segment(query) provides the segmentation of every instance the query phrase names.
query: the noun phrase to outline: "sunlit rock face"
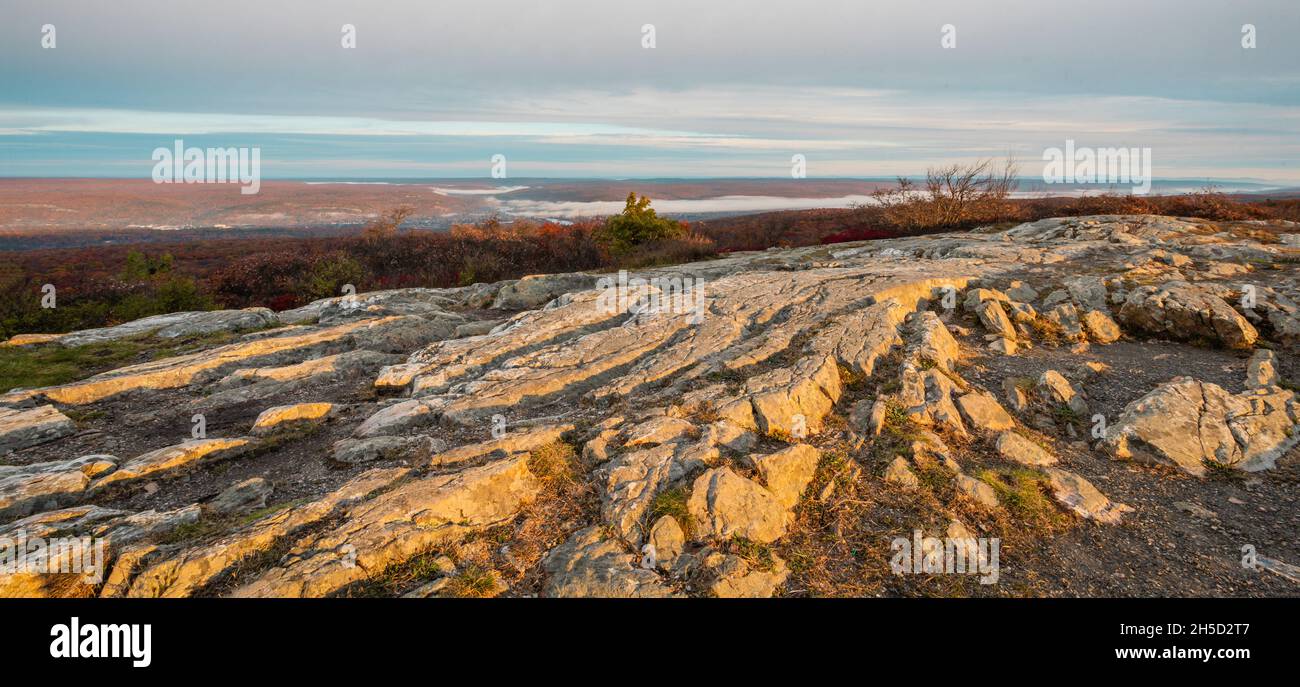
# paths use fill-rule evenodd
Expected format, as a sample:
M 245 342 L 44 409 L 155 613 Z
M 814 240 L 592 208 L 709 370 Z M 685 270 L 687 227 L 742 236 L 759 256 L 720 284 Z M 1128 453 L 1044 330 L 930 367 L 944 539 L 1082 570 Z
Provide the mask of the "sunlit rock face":
M 223 344 L 116 369 L 57 386 L 14 390 L 0 396 L 0 522 L 3 532 L 103 538 L 105 574 L 92 581 L 33 571 L 0 576 L 0 594 L 157 597 L 350 595 L 773 596 L 804 588 L 806 546 L 836 538 L 808 529 L 817 510 L 890 504 L 905 529 L 931 526 L 903 504 L 921 504 L 942 523 L 1010 522 L 1030 528 L 1020 479 L 1029 481 L 1055 526 L 1113 525 L 1164 502 L 1121 503 L 1106 494 L 1141 494 L 1132 484 L 1225 471 L 1262 472 L 1284 463 L 1300 432 L 1295 395 L 1286 382 L 1297 330 L 1297 247 L 1219 224 L 1148 215 L 1043 220 L 1007 229 L 744 253 L 626 275 L 562 274 L 454 289 L 401 289 L 319 301 L 281 314 L 260 309 L 172 314 L 101 330 L 15 340 L 11 346 L 49 346 L 132 337 L 226 334 Z M 1140 360 L 1145 346 L 1194 352 L 1215 363 L 1135 385 L 1105 363 Z M 1243 287 L 1263 261 L 1274 266 L 1249 294 Z

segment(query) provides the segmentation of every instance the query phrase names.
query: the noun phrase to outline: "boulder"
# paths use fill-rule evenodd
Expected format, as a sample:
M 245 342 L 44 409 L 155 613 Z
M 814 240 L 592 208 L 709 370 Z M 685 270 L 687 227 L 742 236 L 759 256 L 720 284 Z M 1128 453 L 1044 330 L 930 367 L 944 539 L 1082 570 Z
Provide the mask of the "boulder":
M 1077 305 L 1085 310 L 1108 312 L 1108 295 L 1106 287 L 1102 279 L 1096 276 L 1084 276 L 1067 279 L 1064 283 L 1070 297 Z
M 1014 420 L 990 393 L 982 392 L 971 392 L 960 396 L 956 400 L 956 404 L 965 420 L 976 429 L 993 432 L 1009 429 L 1015 426 Z
M 771 564 L 765 569 L 757 569 L 741 557 L 716 553 L 704 562 L 705 573 L 710 579 L 706 589 L 718 598 L 770 598 L 775 592 L 789 578 L 789 570 L 784 560 L 774 554 L 771 557 Z
M 1016 340 L 1008 337 L 998 337 L 988 345 L 989 349 L 996 353 L 1006 356 L 1015 355 L 1018 350 L 1018 346 Z
M 1247 367 L 1246 385 L 1247 389 L 1266 388 L 1279 385 L 1280 377 L 1276 368 L 1276 357 L 1272 350 L 1258 349 L 1252 356 L 1248 362 Z
M 1039 298 L 1039 292 L 1032 287 L 1022 281 L 1015 280 L 1011 282 L 1005 293 L 1011 299 L 1025 303 L 1031 303 Z
M 885 481 L 907 488 L 915 488 L 919 486 L 919 480 L 911 469 L 907 461 L 901 456 L 896 456 L 887 467 L 883 476 Z
M 1006 303 L 1010 300 L 1007 294 L 995 289 L 977 288 L 967 289 L 963 302 L 963 307 L 967 312 L 977 313 L 980 305 L 985 302 L 990 301 L 1000 303 Z
M 963 474 L 957 474 L 953 485 L 967 496 L 979 504 L 988 508 L 996 508 L 999 504 L 995 490 L 989 485 L 982 481 Z
M 1088 310 L 1081 318 L 1082 325 L 1090 338 L 1097 343 L 1108 344 L 1119 340 L 1122 334 L 1119 327 L 1107 313 L 1100 310 Z
M 709 470 L 695 480 L 687 507 L 696 525 L 696 538 L 709 537 L 724 539 L 740 536 L 758 543 L 769 543 L 781 537 L 785 532 L 788 521 L 788 513 L 781 500 L 770 491 L 757 483 L 722 467 Z
M 1113 457 L 1174 466 L 1194 475 L 1205 475 L 1209 464 L 1251 471 L 1271 468 L 1276 460 L 1300 439 L 1300 417 L 1294 393 L 1277 388 L 1255 389 L 1235 396 L 1215 384 L 1179 376 L 1126 406 L 1119 420 L 1108 428 L 1103 445 Z
M 1079 341 L 1083 336 L 1083 331 L 1076 306 L 1070 303 L 1062 303 L 1042 313 L 1043 319 L 1057 326 L 1067 341 Z
M 1013 341 L 1016 337 L 1016 331 L 1011 321 L 1002 307 L 996 300 L 985 300 L 978 304 L 975 311 L 985 329 L 991 333 Z
M 1029 409 L 1029 397 L 1017 382 L 1017 379 L 1009 377 L 1003 380 L 1003 390 L 1009 404 L 1014 411 L 1018 413 L 1022 413 Z
M 684 550 L 685 544 L 685 534 L 675 518 L 671 516 L 661 516 L 651 528 L 649 535 L 649 544 L 654 548 L 656 565 L 662 570 L 671 570 Z
M 1002 458 L 1027 466 L 1039 467 L 1056 464 L 1057 460 L 1051 452 L 1029 439 L 1015 432 L 1008 431 L 999 435 L 996 444 L 996 449 Z
M 850 420 L 853 426 L 872 436 L 878 436 L 881 432 L 885 423 L 888 406 L 884 400 L 876 399 L 863 399 L 855 402 L 851 409 Z
M 1017 324 L 1029 324 L 1035 321 L 1038 317 L 1038 313 L 1031 305 L 1024 303 L 1011 301 L 1008 308 L 1011 320 Z
M 1074 473 L 1060 469 L 1048 467 L 1044 470 L 1048 478 L 1053 498 L 1063 506 L 1081 517 L 1105 524 L 1117 524 L 1124 513 L 1133 512 L 1132 508 L 1126 505 L 1112 502 L 1085 479 Z
M 750 460 L 755 466 L 768 490 L 787 508 L 792 508 L 800 499 L 804 491 L 813 478 L 820 458 L 820 450 L 806 444 L 797 444 L 769 455 L 750 456 Z
M 1079 416 L 1086 416 L 1088 412 L 1088 406 L 1083 397 L 1063 375 L 1055 370 L 1047 370 L 1042 373 L 1037 382 L 1037 389 L 1039 394 L 1050 403 L 1067 406 Z
M 900 375 L 899 401 L 903 404 L 906 414 L 915 422 L 923 426 L 944 426 L 959 435 L 965 436 L 967 432 L 958 410 L 952 400 L 952 396 L 957 389 L 956 383 L 941 371 L 933 369 L 922 372 L 909 363 L 904 363 Z
M 634 556 L 625 551 L 617 542 L 603 537 L 600 527 L 590 527 L 579 531 L 545 557 L 543 567 L 548 576 L 543 595 L 550 598 L 660 598 L 674 596 L 673 591 L 662 583 L 656 573 L 633 565 Z
M 1229 348 L 1242 349 L 1252 347 L 1259 336 L 1255 327 L 1221 298 L 1205 288 L 1182 281 L 1171 281 L 1159 286 L 1142 286 L 1131 292 L 1120 309 L 1119 318 L 1127 326 L 1179 340 L 1202 339 L 1219 343 Z

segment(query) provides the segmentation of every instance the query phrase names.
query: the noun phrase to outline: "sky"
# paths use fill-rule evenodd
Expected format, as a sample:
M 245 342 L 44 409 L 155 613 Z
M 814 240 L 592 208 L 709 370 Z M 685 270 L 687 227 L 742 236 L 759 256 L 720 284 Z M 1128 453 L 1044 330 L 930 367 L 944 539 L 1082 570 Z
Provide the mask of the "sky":
M 919 2 L 860 0 L 670 0 L 369 0 L 164 0 L 0 0 L 0 176 L 149 177 L 156 147 L 259 147 L 264 178 L 487 178 L 495 155 L 505 155 L 508 177 L 790 177 L 793 155 L 804 155 L 808 177 L 881 177 L 920 174 L 929 166 L 1013 155 L 1027 176 L 1041 173 L 1043 150 L 1073 140 L 1076 146 L 1150 148 L 1154 177 L 1166 179 L 1246 179 L 1300 185 L 1300 4 L 1295 0 L 1092 0 L 1066 3 L 1023 0 L 930 0 Z M 343 47 L 345 24 L 355 28 L 355 48 Z M 1254 48 L 1242 47 L 1245 24 L 1254 26 Z M 653 25 L 654 48 L 646 48 L 646 25 Z

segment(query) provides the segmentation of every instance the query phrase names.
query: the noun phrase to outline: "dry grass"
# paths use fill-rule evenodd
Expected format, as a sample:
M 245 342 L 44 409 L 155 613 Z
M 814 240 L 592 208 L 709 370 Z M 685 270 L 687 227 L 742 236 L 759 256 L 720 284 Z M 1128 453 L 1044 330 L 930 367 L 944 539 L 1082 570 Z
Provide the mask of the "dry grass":
M 1060 345 L 1066 342 L 1067 338 L 1064 330 L 1062 326 L 1054 322 L 1043 317 L 1037 317 L 1029 322 L 1029 326 L 1036 336 L 1042 343 L 1054 346 Z
M 1019 565 L 1041 549 L 1041 539 L 1073 525 L 1074 519 L 1057 508 L 1043 488 L 1043 476 L 1032 471 L 1001 468 L 989 442 L 970 440 L 917 426 L 898 402 L 888 399 L 885 421 L 880 435 L 858 445 L 862 438 L 851 430 L 825 433 L 815 441 L 824 456 L 788 531 L 773 549 L 791 568 L 791 577 L 784 589 L 785 596 L 850 597 L 895 596 L 1026 596 L 1035 594 L 1042 581 L 1028 572 L 1007 574 L 1011 570 L 1028 570 L 1032 567 Z M 981 585 L 977 575 L 895 574 L 890 566 L 896 538 L 910 538 L 914 530 L 943 538 L 951 521 L 958 520 L 978 536 L 1000 538 L 1002 577 L 998 585 Z M 928 453 L 914 457 L 913 443 L 930 439 L 932 430 L 946 446 L 948 455 L 960 456 L 966 473 L 990 480 L 1006 507 L 995 509 L 981 507 L 954 488 L 955 473 L 941 460 Z M 908 457 L 921 485 L 916 489 L 906 489 L 884 482 L 880 469 L 897 455 Z M 864 396 L 869 397 L 871 383 L 878 379 L 880 388 L 897 376 L 886 367 L 860 385 Z M 755 555 L 756 549 L 734 541 L 728 543 L 733 552 Z M 852 404 L 855 399 L 845 397 L 840 404 Z M 830 497 L 820 498 L 825 488 Z
M 485 565 L 494 564 L 500 577 L 511 585 L 512 593 L 539 593 L 543 580 L 541 560 L 547 552 L 564 542 L 573 532 L 599 520 L 599 500 L 591 477 L 579 458 L 580 449 L 567 441 L 559 441 L 534 451 L 529 463 L 531 469 L 542 480 L 542 490 L 538 497 L 524 509 L 513 525 L 502 529 L 499 545 Z
M 443 591 L 443 595 L 460 598 L 482 598 L 492 596 L 499 590 L 499 584 L 496 571 L 476 565 L 470 565 L 463 570 L 455 574 Z

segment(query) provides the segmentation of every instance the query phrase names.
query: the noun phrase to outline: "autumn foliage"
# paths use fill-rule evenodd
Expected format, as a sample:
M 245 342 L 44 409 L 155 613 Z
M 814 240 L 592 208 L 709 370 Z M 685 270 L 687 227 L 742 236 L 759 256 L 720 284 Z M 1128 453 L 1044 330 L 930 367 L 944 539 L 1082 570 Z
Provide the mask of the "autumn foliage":
M 724 252 L 878 239 L 1059 216 L 1134 213 L 1197 217 L 1215 220 L 1300 219 L 1300 200 L 1245 201 L 1209 190 L 1180 196 L 1093 195 L 1077 198 L 1009 199 L 1009 176 L 987 167 L 934 169 L 919 192 L 878 194 L 880 202 L 852 208 L 764 213 L 687 224 L 655 215 L 647 199 L 632 194 L 622 215 L 567 224 L 496 218 L 455 226 L 448 231 L 408 230 L 400 225 L 410 213 L 402 207 L 383 214 L 360 232 L 347 236 L 194 241 L 171 244 L 165 249 L 119 245 L 0 253 L 0 338 L 30 332 L 56 332 L 110 325 L 153 314 L 220 307 L 266 306 L 280 311 L 341 293 L 347 283 L 359 292 L 406 287 L 453 287 L 543 273 L 636 268 L 706 259 Z M 42 286 L 55 285 L 58 308 L 41 308 Z

